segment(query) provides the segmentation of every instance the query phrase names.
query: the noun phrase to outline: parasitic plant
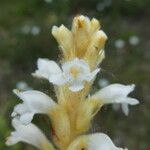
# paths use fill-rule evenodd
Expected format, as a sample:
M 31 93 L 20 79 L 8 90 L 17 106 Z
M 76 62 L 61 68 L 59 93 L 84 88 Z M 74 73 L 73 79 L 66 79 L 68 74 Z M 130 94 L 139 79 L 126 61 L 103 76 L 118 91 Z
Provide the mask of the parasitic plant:
M 95 115 L 101 108 L 104 104 L 119 103 L 124 105 L 127 110 L 127 105 L 135 105 L 139 103 L 136 99 L 127 96 L 128 94 L 133 91 L 135 86 L 133 85 L 112 84 L 98 91 L 94 95 L 89 95 L 90 90 L 97 74 L 101 72 L 99 65 L 105 57 L 104 46 L 108 36 L 101 30 L 100 22 L 94 18 L 90 20 L 88 17 L 82 15 L 74 17 L 71 30 L 62 25 L 59 27 L 53 25 L 52 34 L 58 42 L 62 55 L 59 64 L 51 60 L 44 58 L 39 58 L 37 62 L 37 70 L 32 74 L 34 77 L 46 79 L 54 85 L 55 93 L 57 98 L 57 102 L 42 92 L 34 90 L 22 91 L 15 89 L 13 91 L 23 102 L 15 106 L 12 115 L 12 124 L 15 129 L 7 139 L 6 144 L 11 145 L 18 143 L 20 141 L 30 144 L 42 150 L 57 150 L 55 149 L 64 150 L 123 150 L 123 148 L 116 147 L 111 140 L 106 134 L 102 133 L 87 134 L 87 131 L 90 129 L 92 120 Z M 38 127 L 31 123 L 35 114 L 44 114 L 48 115 L 51 121 L 52 125 L 51 129 L 52 133 L 52 142 L 49 141 L 46 136 L 42 133 Z

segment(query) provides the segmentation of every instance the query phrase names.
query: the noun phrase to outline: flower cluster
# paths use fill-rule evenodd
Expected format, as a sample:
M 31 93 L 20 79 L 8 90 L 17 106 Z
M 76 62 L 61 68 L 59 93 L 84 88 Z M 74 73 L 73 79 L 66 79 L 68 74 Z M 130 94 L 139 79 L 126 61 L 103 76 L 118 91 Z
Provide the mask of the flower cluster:
M 52 29 L 52 34 L 58 42 L 62 56 L 60 62 L 58 63 L 48 59 L 43 58 L 39 58 L 37 62 L 37 70 L 32 75 L 38 78 L 42 78 L 47 80 L 54 85 L 55 93 L 57 98 L 57 102 L 55 101 L 47 95 L 39 91 L 35 90 L 20 91 L 17 89 L 12 90 L 22 101 L 21 103 L 15 106 L 11 115 L 12 117 L 12 125 L 15 129 L 7 139 L 6 144 L 11 145 L 18 143 L 20 141 L 30 144 L 42 150 L 53 150 L 57 149 L 64 150 L 123 150 L 123 148 L 116 147 L 111 140 L 106 134 L 102 133 L 86 134 L 89 129 L 90 129 L 93 118 L 103 105 L 115 103 L 124 105 L 127 109 L 129 105 L 135 105 L 139 103 L 136 99 L 127 96 L 128 94 L 133 91 L 135 86 L 133 85 L 112 84 L 105 87 L 98 91 L 94 94 L 89 96 L 89 93 L 96 75 L 101 72 L 99 66 L 105 56 L 104 51 L 104 45 L 107 38 L 106 34 L 100 29 L 100 25 L 98 20 L 94 18 L 91 20 L 87 17 L 81 15 L 74 18 L 71 31 L 63 25 L 59 27 L 54 26 Z M 35 114 L 44 114 L 50 117 L 51 123 L 52 142 L 51 143 L 38 127 L 31 123 Z

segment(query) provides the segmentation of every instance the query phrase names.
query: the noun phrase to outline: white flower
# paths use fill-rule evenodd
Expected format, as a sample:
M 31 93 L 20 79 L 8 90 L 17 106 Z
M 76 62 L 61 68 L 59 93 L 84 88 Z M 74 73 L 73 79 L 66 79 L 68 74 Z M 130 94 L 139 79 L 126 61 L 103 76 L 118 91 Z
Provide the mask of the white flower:
M 65 77 L 67 81 L 70 85 L 69 90 L 70 88 L 70 90 L 75 92 L 83 89 L 84 87 L 84 81 L 87 81 L 88 82 L 92 80 L 100 70 L 101 69 L 97 69 L 92 72 L 90 72 L 90 69 L 87 63 L 83 60 L 77 58 L 72 61 L 68 62 L 67 62 L 62 65 L 62 67 Z M 51 76 L 50 79 L 51 81 Z M 53 80 L 52 81 L 53 83 Z
M 62 69 L 53 61 L 51 61 L 47 59 L 38 59 L 38 69 L 33 75 L 37 77 L 42 77 L 48 79 L 49 79 L 50 82 L 56 85 L 60 86 L 68 83 L 69 85 L 69 89 L 74 92 L 76 92 L 81 90 L 85 87 L 84 86 L 85 81 L 90 82 L 96 75 L 100 70 L 101 69 L 97 69 L 91 72 L 89 67 L 87 63 L 84 60 L 76 58 L 74 60 L 66 62 L 62 64 Z
M 88 141 L 88 150 L 123 150 L 123 148 L 116 147 L 113 143 L 112 141 L 106 134 L 102 133 L 95 133 L 97 134 L 90 135 Z
M 121 107 L 123 112 L 126 116 L 129 114 L 129 107 L 127 103 L 123 103 L 122 105 L 121 103 Z
M 139 44 L 139 40 L 140 42 L 139 37 L 135 36 L 131 36 L 129 39 L 129 43 L 134 46 L 138 44 Z
M 13 111 L 11 115 L 13 117 L 14 117 L 18 116 L 21 122 L 26 125 L 30 123 L 32 121 L 34 114 L 42 113 L 43 114 L 48 114 L 51 109 L 57 105 L 52 99 L 45 94 L 39 91 L 34 90 L 22 92 L 20 92 L 17 90 L 13 90 L 13 92 L 24 102 L 15 106 Z
M 46 146 L 50 145 L 50 144 L 48 140 L 44 134 L 42 133 L 40 129 L 33 124 L 31 123 L 28 125 L 24 125 L 16 118 L 15 117 L 12 121 L 12 125 L 15 129 L 15 131 L 11 132 L 11 135 L 7 138 L 6 145 L 11 146 L 9 145 L 13 145 L 19 142 L 24 142 L 32 145 L 40 149 L 44 145 L 48 145 Z
M 128 94 L 134 90 L 135 85 L 131 84 L 133 85 L 128 85 L 116 84 L 112 84 L 102 89 L 92 96 L 91 97 L 90 99 L 96 99 L 101 100 L 99 101 L 103 104 L 118 103 L 124 104 L 134 105 L 135 105 L 139 103 L 140 102 L 136 99 L 128 97 Z M 125 110 L 127 114 L 128 112 L 127 107 L 128 106 L 124 105 L 124 112 Z
M 119 39 L 115 41 L 115 47 L 119 49 L 123 48 L 125 45 L 125 44 L 124 40 L 120 39 Z
M 31 29 L 31 34 L 36 35 L 38 35 L 39 34 L 41 30 L 40 27 L 36 26 L 33 26 Z
M 112 141 L 108 136 L 109 135 L 107 135 L 103 133 L 94 133 L 96 134 L 84 135 L 79 137 L 75 140 L 73 142 L 69 147 L 67 150 L 85 149 L 92 150 L 125 150 L 122 148 L 116 147 Z

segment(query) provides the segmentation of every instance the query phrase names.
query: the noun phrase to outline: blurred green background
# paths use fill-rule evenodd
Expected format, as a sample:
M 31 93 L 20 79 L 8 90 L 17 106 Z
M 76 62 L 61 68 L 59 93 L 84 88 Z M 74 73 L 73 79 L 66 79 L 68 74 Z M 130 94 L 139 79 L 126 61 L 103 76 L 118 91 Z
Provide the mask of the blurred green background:
M 149 107 L 150 101 L 150 49 L 149 51 L 150 43 L 150 0 L 26 0 L 22 1 L 18 0 L 1 0 L 0 3 L 0 150 L 34 150 L 34 148 L 25 144 L 20 144 L 10 147 L 4 146 L 5 139 L 13 129 L 11 126 L 11 119 L 10 115 L 15 105 L 21 101 L 12 94 L 12 89 L 17 88 L 24 89 L 35 88 L 51 95 L 54 95 L 52 86 L 47 83 L 46 81 L 34 79 L 31 74 L 36 68 L 36 60 L 40 57 L 58 60 L 58 46 L 51 34 L 51 29 L 53 25 L 59 25 L 63 24 L 70 28 L 72 19 L 75 15 L 82 14 L 89 16 L 90 18 L 95 17 L 101 21 L 102 28 L 108 36 L 108 40 L 105 48 L 106 54 L 106 58 L 101 65 L 102 70 L 95 82 L 94 91 L 99 88 L 106 86 L 107 84 L 117 82 L 125 84 L 136 83 L 136 90 L 131 95 L 140 100 L 140 105 L 131 108 L 127 118 L 118 107 L 109 105 L 104 107 L 101 112 L 97 115 L 91 132 L 101 131 L 108 134 L 118 146 L 128 147 L 131 150 L 150 150 L 150 111 Z M 48 129 L 49 124 L 46 120 L 47 118 L 40 116 L 33 120 L 38 126 L 44 130 L 47 135 L 51 135 Z

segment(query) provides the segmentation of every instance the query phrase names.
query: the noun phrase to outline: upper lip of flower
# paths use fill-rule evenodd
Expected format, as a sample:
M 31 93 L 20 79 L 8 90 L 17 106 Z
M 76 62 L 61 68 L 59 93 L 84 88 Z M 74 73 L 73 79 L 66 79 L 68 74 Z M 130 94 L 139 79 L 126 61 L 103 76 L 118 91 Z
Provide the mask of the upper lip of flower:
M 118 103 L 133 105 L 139 104 L 139 101 L 136 99 L 128 97 L 128 94 L 134 90 L 135 86 L 134 84 L 130 85 L 114 84 L 112 84 L 102 89 L 93 95 L 87 98 L 90 100 L 96 100 L 100 101 L 101 104 Z

